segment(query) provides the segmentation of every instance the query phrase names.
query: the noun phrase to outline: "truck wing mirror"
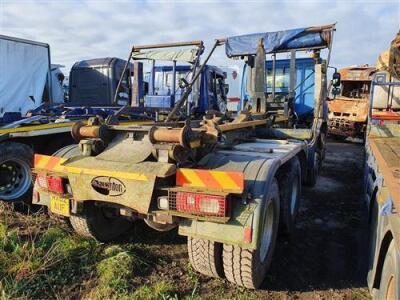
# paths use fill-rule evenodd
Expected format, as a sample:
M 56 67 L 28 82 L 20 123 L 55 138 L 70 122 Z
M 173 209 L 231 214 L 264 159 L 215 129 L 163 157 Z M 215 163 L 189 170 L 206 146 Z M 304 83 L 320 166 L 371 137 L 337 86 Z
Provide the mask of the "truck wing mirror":
M 225 84 L 223 85 L 224 89 L 224 95 L 226 96 L 228 94 L 229 90 L 229 84 Z
M 341 76 L 339 72 L 335 72 L 334 74 L 333 72 L 332 81 L 332 85 L 334 88 L 338 88 L 340 86 L 341 82 Z

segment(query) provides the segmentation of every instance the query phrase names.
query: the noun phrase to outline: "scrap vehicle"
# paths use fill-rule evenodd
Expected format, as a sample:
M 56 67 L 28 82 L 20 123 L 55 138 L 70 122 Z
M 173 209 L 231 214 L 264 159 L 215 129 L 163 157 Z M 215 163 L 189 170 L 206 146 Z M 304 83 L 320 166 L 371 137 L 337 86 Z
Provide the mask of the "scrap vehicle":
M 400 205 L 400 31 L 391 44 L 390 50 L 383 53 L 379 58 L 377 65 L 377 71 L 372 82 L 369 114 L 365 150 L 366 155 L 365 170 L 365 181 L 366 199 L 369 210 L 369 222 L 370 252 L 368 274 L 368 285 L 374 299 L 400 299 L 400 217 L 399 213 Z
M 65 147 L 52 156 L 35 155 L 34 173 L 37 174 L 33 194 L 33 203 L 46 206 L 54 214 L 67 219 L 78 234 L 107 242 L 127 232 L 135 219 L 143 219 L 146 224 L 159 231 L 166 231 L 178 227 L 179 234 L 188 237 L 188 251 L 191 264 L 197 272 L 216 277 L 226 277 L 229 281 L 247 288 L 259 288 L 271 264 L 279 228 L 289 233 L 293 230 L 303 184 L 314 185 L 322 161 L 324 149 L 323 134 L 327 127 L 326 101 L 327 89 L 326 73 L 328 61 L 320 56 L 327 52 L 330 57 L 334 25 L 323 26 L 230 37 L 217 40 L 203 62 L 197 56 L 190 79 L 179 81 L 184 93 L 164 121 L 150 126 L 128 126 L 116 123 L 106 124 L 94 118 L 88 125 L 76 123 L 71 130 L 80 144 Z M 224 45 L 229 58 L 244 58 L 248 68 L 248 97 L 244 109 L 234 117 L 227 114 L 208 112 L 201 121 L 191 118 L 193 105 L 187 100 L 197 80 L 216 48 Z M 311 51 L 314 61 L 314 99 L 313 122 L 308 126 L 296 117 L 294 106 L 296 52 Z M 130 58 L 135 64 L 140 58 L 190 56 L 203 49 L 203 42 L 132 46 Z M 277 95 L 274 82 L 271 92 L 265 91 L 266 54 L 272 54 L 275 61 L 278 54 L 290 52 L 289 91 L 287 95 Z M 191 47 L 187 51 L 170 49 L 182 45 Z M 184 122 L 177 121 L 179 113 L 187 115 Z
M 350 137 L 364 138 L 365 130 L 367 122 L 369 107 L 369 98 L 371 82 L 373 76 L 375 72 L 375 68 L 367 65 L 362 65 L 360 66 L 343 68 L 339 70 L 341 85 L 338 89 L 333 89 L 334 94 L 334 98 L 328 102 L 329 115 L 328 116 L 328 134 L 332 136 L 345 138 Z

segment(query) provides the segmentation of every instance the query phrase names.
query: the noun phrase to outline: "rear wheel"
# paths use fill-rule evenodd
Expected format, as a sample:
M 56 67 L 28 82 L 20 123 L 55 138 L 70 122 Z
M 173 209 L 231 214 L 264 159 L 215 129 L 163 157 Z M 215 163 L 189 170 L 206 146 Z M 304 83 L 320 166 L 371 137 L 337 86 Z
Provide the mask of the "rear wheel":
M 223 262 L 225 277 L 231 282 L 244 287 L 254 289 L 258 288 L 262 284 L 271 263 L 273 252 L 275 247 L 279 222 L 279 190 L 277 182 L 275 178 L 270 187 L 266 200 L 264 215 L 260 227 L 260 240 L 258 248 L 254 250 L 244 249 L 238 246 L 223 244 Z
M 8 202 L 23 202 L 30 203 L 32 194 L 32 175 L 31 171 L 33 158 L 33 150 L 28 146 L 24 144 L 12 142 L 5 142 L 0 144 L 0 200 Z
M 399 255 L 396 249 L 394 241 L 392 241 L 389 246 L 388 251 L 386 255 L 382 271 L 381 279 L 379 289 L 377 295 L 377 299 L 385 299 L 389 300 L 396 299 L 400 299 L 399 270 L 400 266 L 399 265 Z
M 189 259 L 191 264 L 196 271 L 205 275 L 213 277 L 223 277 L 222 252 L 222 244 L 220 243 L 214 242 L 207 240 L 189 237 L 188 238 L 188 249 Z
M 116 208 L 112 208 L 96 205 L 92 202 L 86 202 L 82 214 L 76 215 L 70 215 L 70 222 L 75 232 L 84 237 L 92 238 L 102 242 L 109 242 L 116 239 L 128 231 L 132 226 L 132 222 L 120 216 Z
M 286 172 L 282 174 L 279 179 L 279 183 L 281 202 L 281 226 L 284 233 L 290 234 L 293 230 L 295 222 L 297 216 L 300 203 L 301 189 L 301 167 L 299 159 L 296 157 L 291 160 L 290 165 Z
M 306 184 L 311 187 L 315 186 L 317 182 L 317 178 L 321 167 L 321 158 L 320 153 L 315 151 L 314 154 L 313 163 L 312 168 L 308 169 Z

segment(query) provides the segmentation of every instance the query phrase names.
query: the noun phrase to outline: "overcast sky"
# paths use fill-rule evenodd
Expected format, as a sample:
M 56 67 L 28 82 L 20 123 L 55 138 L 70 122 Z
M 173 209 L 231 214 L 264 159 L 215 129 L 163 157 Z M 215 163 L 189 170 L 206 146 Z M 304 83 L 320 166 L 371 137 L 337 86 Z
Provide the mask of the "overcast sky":
M 335 34 L 331 64 L 339 67 L 350 65 L 375 62 L 379 53 L 388 47 L 400 25 L 400 0 L 364 1 L 309 1 L 132 1 L 118 1 L 92 0 L 80 1 L 62 0 L 56 1 L 0 0 L 0 34 L 14 36 L 49 43 L 51 47 L 52 62 L 66 65 L 66 72 L 75 61 L 99 57 L 113 56 L 126 58 L 132 45 L 201 39 L 209 46 L 215 38 L 248 33 L 279 30 L 328 24 L 337 22 L 337 30 Z M 216 54 L 211 62 L 218 65 L 226 65 L 230 62 L 225 59 L 222 48 Z

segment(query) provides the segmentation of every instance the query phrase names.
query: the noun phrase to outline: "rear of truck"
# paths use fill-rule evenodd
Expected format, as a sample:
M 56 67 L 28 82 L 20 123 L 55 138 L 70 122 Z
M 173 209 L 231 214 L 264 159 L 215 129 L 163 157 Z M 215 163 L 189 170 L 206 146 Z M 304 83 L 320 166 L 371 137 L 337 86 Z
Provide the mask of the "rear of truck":
M 372 294 L 375 299 L 400 299 L 400 217 L 399 213 L 400 207 L 400 32 L 392 43 L 391 49 L 380 56 L 378 63 L 378 70 L 372 83 L 370 108 L 366 142 L 366 162 L 365 175 L 366 199 L 369 210 L 370 239 L 368 279 L 368 285 Z
M 303 45 L 302 35 L 313 34 L 313 48 L 316 52 L 314 81 L 315 81 L 313 122 L 310 127 L 296 128 L 290 121 L 295 111 L 284 110 L 292 106 L 294 97 L 269 98 L 270 113 L 264 101 L 269 95 L 264 95 L 266 47 L 271 45 L 261 43 L 265 34 L 254 37 L 248 47 L 253 60 L 250 73 L 252 106 L 235 116 L 213 113 L 206 114 L 202 120 L 173 121 L 173 115 L 189 104 L 182 101 L 178 102 L 164 123 L 156 123 L 152 126 L 128 126 L 105 124 L 96 119 L 86 126 L 74 125 L 72 133 L 80 141 L 79 145 L 66 147 L 53 156 L 35 156 L 35 169 L 36 179 L 33 201 L 37 204 L 47 206 L 50 212 L 68 220 L 78 234 L 108 242 L 127 232 L 135 220 L 141 219 L 154 229 L 164 231 L 177 227 L 179 234 L 187 236 L 189 259 L 195 270 L 208 276 L 223 277 L 236 284 L 249 288 L 258 288 L 262 283 L 272 260 L 279 228 L 283 231 L 292 232 L 299 207 L 302 186 L 306 183 L 315 184 L 324 145 L 320 140 L 327 117 L 323 112 L 326 96 L 326 76 L 327 62 L 319 57 L 319 50 L 330 46 L 333 26 L 293 30 L 292 34 L 284 32 L 289 40 L 300 38 L 299 44 Z M 202 64 L 196 67 L 191 82 L 183 83 L 184 91 L 181 100 L 187 97 L 211 54 Z M 232 52 L 235 42 L 241 42 L 242 37 L 217 41 L 214 46 L 230 44 Z M 148 57 L 147 53 L 136 53 L 133 57 Z M 295 64 L 295 54 L 292 53 L 291 66 Z

